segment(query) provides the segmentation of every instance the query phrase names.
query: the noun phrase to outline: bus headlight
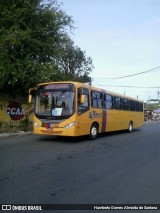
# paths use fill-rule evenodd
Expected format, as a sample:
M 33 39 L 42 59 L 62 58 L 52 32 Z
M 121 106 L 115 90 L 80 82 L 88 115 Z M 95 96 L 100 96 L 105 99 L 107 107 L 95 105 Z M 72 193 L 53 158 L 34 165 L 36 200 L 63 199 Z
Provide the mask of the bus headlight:
M 36 122 L 34 122 L 34 126 L 39 127 L 38 123 Z
M 70 128 L 71 127 L 76 125 L 78 123 L 76 122 L 72 122 L 63 127 L 66 129 Z

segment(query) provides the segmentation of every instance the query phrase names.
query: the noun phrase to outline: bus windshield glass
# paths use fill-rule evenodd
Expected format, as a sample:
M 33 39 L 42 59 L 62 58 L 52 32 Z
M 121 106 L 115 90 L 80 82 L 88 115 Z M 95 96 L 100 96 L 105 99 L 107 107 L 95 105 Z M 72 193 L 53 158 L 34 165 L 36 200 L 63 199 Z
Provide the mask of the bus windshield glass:
M 54 117 L 58 118 L 63 117 L 67 117 L 71 116 L 74 112 L 74 94 L 75 94 L 73 90 L 66 89 L 62 89 L 56 88 L 58 89 L 51 89 L 47 90 L 45 89 L 37 91 L 37 92 L 35 100 L 35 114 L 40 116 L 47 117 Z

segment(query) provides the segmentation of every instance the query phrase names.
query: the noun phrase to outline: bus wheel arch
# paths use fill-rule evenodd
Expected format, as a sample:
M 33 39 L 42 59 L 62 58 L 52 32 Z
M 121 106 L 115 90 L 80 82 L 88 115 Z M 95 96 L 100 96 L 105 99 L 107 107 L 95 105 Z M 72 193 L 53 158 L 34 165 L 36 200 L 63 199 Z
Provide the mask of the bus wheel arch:
M 130 121 L 128 127 L 128 131 L 130 134 L 133 130 L 133 121 Z
M 92 140 L 94 140 L 98 137 L 99 131 L 99 126 L 98 122 L 94 122 L 94 124 L 93 122 L 90 128 L 89 138 Z

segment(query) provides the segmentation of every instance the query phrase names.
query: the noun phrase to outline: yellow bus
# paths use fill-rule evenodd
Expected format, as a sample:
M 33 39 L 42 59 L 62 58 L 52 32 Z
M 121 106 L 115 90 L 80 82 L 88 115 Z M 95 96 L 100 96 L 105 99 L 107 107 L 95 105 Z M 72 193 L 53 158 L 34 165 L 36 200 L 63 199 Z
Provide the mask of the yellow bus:
M 31 102 L 32 97 L 33 93 L 35 98 L 34 107 L 34 122 L 33 120 L 34 132 L 36 134 L 43 134 L 61 136 L 76 136 L 89 135 L 89 139 L 96 139 L 99 133 L 121 130 L 128 130 L 128 132 L 132 132 L 133 128 L 137 128 L 143 125 L 144 121 L 144 112 L 143 110 L 144 106 L 143 101 L 108 91 L 89 85 L 77 82 L 67 81 L 63 81 L 61 82 L 53 82 L 38 84 L 36 88 L 30 89 L 29 96 L 29 102 Z

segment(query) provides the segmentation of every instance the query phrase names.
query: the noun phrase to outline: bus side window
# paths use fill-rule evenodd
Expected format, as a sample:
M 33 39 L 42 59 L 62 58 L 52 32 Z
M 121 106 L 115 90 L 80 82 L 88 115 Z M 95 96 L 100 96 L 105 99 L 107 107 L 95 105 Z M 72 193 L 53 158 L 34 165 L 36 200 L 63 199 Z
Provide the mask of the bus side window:
M 102 97 L 103 97 L 102 93 L 94 91 L 91 91 L 91 106 L 94 108 L 102 108 Z
M 113 107 L 113 96 L 112 96 L 108 94 L 104 94 L 104 108 L 108 109 L 112 109 Z
M 77 96 L 78 98 L 78 114 L 81 114 L 85 112 L 89 109 L 89 93 L 88 89 L 84 88 L 80 88 L 79 87 Z M 82 104 L 81 105 L 80 100 L 82 93 L 85 97 L 85 102 Z
M 135 101 L 130 100 L 130 111 L 135 111 Z
M 137 113 L 138 112 L 140 111 L 140 103 L 136 101 L 135 104 Z
M 143 112 L 143 103 L 140 103 L 140 111 Z
M 124 98 L 122 99 L 123 103 L 123 110 L 124 110 L 128 111 L 129 109 L 129 100 Z
M 114 97 L 115 109 L 119 110 L 123 108 L 122 107 L 121 98 L 116 96 Z

